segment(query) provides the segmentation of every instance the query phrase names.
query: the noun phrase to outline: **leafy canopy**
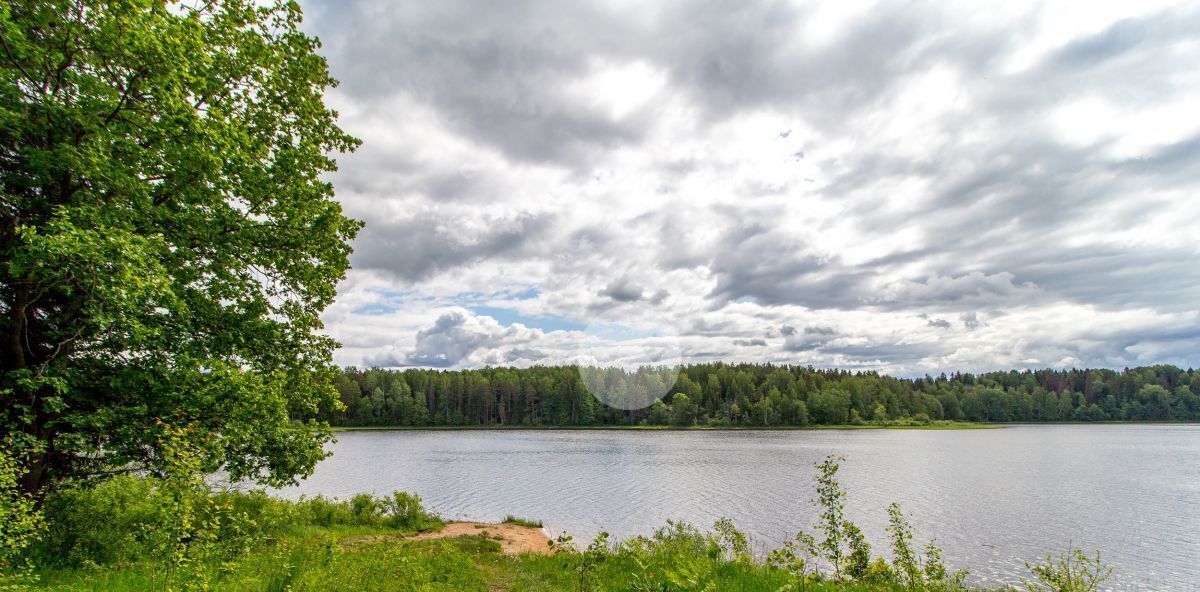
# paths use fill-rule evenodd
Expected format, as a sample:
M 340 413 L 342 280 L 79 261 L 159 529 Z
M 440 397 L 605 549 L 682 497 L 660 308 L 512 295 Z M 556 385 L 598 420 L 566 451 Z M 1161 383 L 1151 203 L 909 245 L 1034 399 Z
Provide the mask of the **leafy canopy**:
M 331 338 L 318 334 L 320 312 L 331 303 L 360 223 L 344 216 L 323 174 L 336 169 L 331 154 L 353 151 L 358 141 L 341 130 L 322 96 L 334 84 L 315 39 L 300 32 L 301 12 L 296 2 L 121 0 L 33 0 L 0 6 L 0 438 L 12 437 L 24 456 L 23 490 L 32 492 L 57 479 L 139 468 L 164 471 L 162 448 L 168 438 L 197 450 L 204 471 L 224 467 L 232 476 L 278 485 L 311 471 L 330 435 L 325 425 L 290 421 L 338 404 L 330 379 Z

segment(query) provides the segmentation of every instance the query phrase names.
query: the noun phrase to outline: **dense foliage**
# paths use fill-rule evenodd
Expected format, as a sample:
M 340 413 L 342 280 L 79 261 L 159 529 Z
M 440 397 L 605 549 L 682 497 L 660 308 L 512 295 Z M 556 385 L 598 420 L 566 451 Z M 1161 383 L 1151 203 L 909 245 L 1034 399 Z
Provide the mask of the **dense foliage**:
M 336 167 L 330 155 L 352 149 L 357 142 L 339 129 L 322 96 L 333 83 L 315 40 L 300 31 L 300 9 L 295 3 L 230 0 L 215 2 L 36 0 L 0 3 L 0 438 L 19 450 L 21 489 L 42 495 L 45 483 L 136 468 L 161 471 L 166 436 L 198 451 L 202 470 L 223 466 L 233 474 L 280 484 L 308 471 L 321 457 L 328 429 L 292 422 L 291 415 L 336 403 L 329 363 L 334 341 L 318 333 L 320 312 L 330 303 L 348 265 L 349 241 L 361 225 L 343 216 L 324 174 Z
M 1123 370 L 1042 370 L 943 375 L 913 379 L 896 378 L 868 372 L 854 373 L 794 366 L 705 364 L 686 367 L 663 400 L 646 409 L 627 411 L 609 407 L 592 397 L 574 367 L 492 368 L 466 371 L 346 369 L 336 382 L 345 409 L 320 416 L 341 426 L 592 425 L 633 425 L 792 426 L 812 424 L 887 424 L 953 420 L 979 422 L 1098 421 L 1106 420 L 1153 421 L 1200 421 L 1200 372 L 1163 365 Z M 620 389 L 623 373 L 613 370 L 612 388 Z

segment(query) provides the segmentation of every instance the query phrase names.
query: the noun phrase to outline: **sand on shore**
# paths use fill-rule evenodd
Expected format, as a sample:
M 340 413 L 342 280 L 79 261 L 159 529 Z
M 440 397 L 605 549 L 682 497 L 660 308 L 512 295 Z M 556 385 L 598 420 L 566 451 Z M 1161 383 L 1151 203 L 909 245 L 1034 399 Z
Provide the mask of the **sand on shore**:
M 555 550 L 547 543 L 551 540 L 541 528 L 502 523 L 494 524 L 475 522 L 449 522 L 442 529 L 408 536 L 398 535 L 370 535 L 342 538 L 342 544 L 369 543 L 391 538 L 406 540 L 426 540 L 477 535 L 493 540 L 500 544 L 502 552 L 507 555 L 515 555 L 523 553 L 550 554 Z

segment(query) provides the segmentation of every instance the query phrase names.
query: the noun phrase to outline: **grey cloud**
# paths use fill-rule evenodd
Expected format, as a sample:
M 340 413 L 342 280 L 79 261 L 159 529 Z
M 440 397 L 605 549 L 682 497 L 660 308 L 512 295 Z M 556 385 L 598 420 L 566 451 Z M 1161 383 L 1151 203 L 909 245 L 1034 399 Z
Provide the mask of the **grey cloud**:
M 733 342 L 735 345 L 747 347 L 763 347 L 767 345 L 767 343 L 764 339 L 758 338 L 752 339 L 735 339 Z
M 536 243 L 550 227 L 552 220 L 545 215 L 521 214 L 511 218 L 485 218 L 482 223 L 485 229 L 479 232 L 469 232 L 458 217 L 425 213 L 394 222 L 380 221 L 367 225 L 356 242 L 352 263 L 356 268 L 382 270 L 410 282 L 420 281 L 446 269 L 475 264 L 485 260 L 516 257 L 529 252 L 531 243 Z
M 980 321 L 976 312 L 972 311 L 972 312 L 963 313 L 960 315 L 960 319 L 964 326 L 969 330 L 973 330 L 981 327 L 983 323 Z
M 1011 296 L 1022 290 L 1036 290 L 1037 286 L 1030 282 L 1019 286 L 1014 283 L 1012 273 L 1004 272 L 989 275 L 981 272 L 973 272 L 965 275 L 937 275 L 916 281 L 902 281 L 884 287 L 878 295 L 870 299 L 875 302 L 888 303 L 901 302 L 909 306 L 953 302 L 979 298 L 990 300 Z
M 313 11 L 308 25 L 325 39 L 333 71 L 342 79 L 344 93 L 386 106 L 388 98 L 402 92 L 434 108 L 447 123 L 463 135 L 502 151 L 509 159 L 539 162 L 582 162 L 596 150 L 638 140 L 645 126 L 636 120 L 614 121 L 607 113 L 565 93 L 566 84 L 587 70 L 592 55 L 622 54 L 620 36 L 612 34 L 630 25 L 608 16 L 605 10 L 582 4 L 520 2 L 497 5 L 476 2 L 384 3 L 339 0 L 306 2 Z
M 952 325 L 948 320 L 937 318 L 939 319 L 931 319 L 927 321 L 927 326 L 934 327 L 942 329 L 949 329 Z
M 612 299 L 613 301 L 626 303 L 641 300 L 643 297 L 644 288 L 634 283 L 628 278 L 622 278 L 612 281 L 603 289 L 598 292 L 598 295 Z
M 917 343 L 901 341 L 883 341 L 861 344 L 831 344 L 822 348 L 822 352 L 826 354 L 836 354 L 848 357 L 852 360 L 867 362 L 874 361 L 881 361 L 887 364 L 899 366 L 913 366 L 922 359 L 928 356 L 940 353 L 944 346 L 936 343 Z
M 691 335 L 716 336 L 727 335 L 738 330 L 737 324 L 728 320 L 722 321 L 715 321 L 702 316 L 692 320 L 691 325 L 685 333 Z
M 528 361 L 536 361 L 546 359 L 550 354 L 531 348 L 514 348 L 505 353 L 504 357 L 505 361 L 510 363 L 523 360 Z
M 773 229 L 758 225 L 731 228 L 713 248 L 709 266 L 718 283 L 708 296 L 719 304 L 747 297 L 763 305 L 797 304 L 816 309 L 849 309 L 875 307 L 886 309 L 908 308 L 971 302 L 994 304 L 1018 297 L 1039 288 L 1031 282 L 1017 283 L 1013 274 L 1007 272 L 987 273 L 978 271 L 957 275 L 936 273 L 924 278 L 898 281 L 876 288 L 877 281 L 890 266 L 871 263 L 860 265 L 846 265 L 837 257 L 810 252 L 802 240 L 783 229 Z
M 718 282 L 708 296 L 719 304 L 748 297 L 763 305 L 799 304 L 813 308 L 854 307 L 866 292 L 865 283 L 871 273 L 845 268 L 817 253 L 805 253 L 807 246 L 781 229 L 773 231 L 760 223 L 731 227 L 711 248 L 712 257 L 708 266 Z
M 786 336 L 782 347 L 785 351 L 794 352 L 804 352 L 822 349 L 833 339 L 834 334 L 811 333 L 807 332 L 801 333 L 795 333 Z
M 454 2 L 375 5 L 366 1 L 309 0 L 309 28 L 324 38 L 333 71 L 343 80 L 343 92 L 365 101 L 383 102 L 401 92 L 432 106 L 460 133 L 502 150 L 510 159 L 582 165 L 593 152 L 640 140 L 646 126 L 637 116 L 621 121 L 563 91 L 598 59 L 622 64 L 639 58 L 668 73 L 674 85 L 705 105 L 710 116 L 723 117 L 747 109 L 773 104 L 803 107 L 813 122 L 836 125 L 848 112 L 870 107 L 908 74 L 950 58 L 975 68 L 1003 54 L 1005 34 L 944 34 L 951 17 L 929 7 L 919 11 L 901 4 L 881 4 L 849 24 L 834 43 L 807 49 L 796 43 L 811 9 L 771 1 L 665 5 L 648 19 L 589 3 L 519 2 L 497 6 L 476 2 Z
M 807 47 L 794 41 L 803 34 L 803 24 L 812 18 L 809 6 L 765 1 L 740 3 L 734 6 L 717 2 L 702 6 L 681 4 L 662 14 L 659 25 L 675 32 L 664 41 L 652 40 L 646 50 L 668 65 L 675 81 L 707 106 L 710 114 L 717 116 L 768 105 L 800 106 L 811 123 L 836 129 L 857 111 L 873 106 L 909 74 L 950 59 L 977 70 L 1004 55 L 1008 37 L 1000 32 L 946 33 L 953 28 L 952 17 L 930 5 L 918 9 L 901 3 L 876 5 L 846 25 L 833 43 Z

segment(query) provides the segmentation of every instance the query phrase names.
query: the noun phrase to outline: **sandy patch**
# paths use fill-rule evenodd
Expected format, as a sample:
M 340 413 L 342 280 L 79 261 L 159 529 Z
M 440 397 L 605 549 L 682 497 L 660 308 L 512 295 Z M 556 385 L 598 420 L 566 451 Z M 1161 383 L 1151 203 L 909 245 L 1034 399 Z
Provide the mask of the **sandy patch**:
M 390 538 L 408 540 L 425 540 L 477 535 L 493 540 L 500 544 L 502 552 L 507 555 L 516 555 L 521 553 L 550 554 L 553 549 L 548 544 L 549 538 L 541 528 L 522 526 L 511 524 L 492 524 L 473 522 L 449 522 L 439 531 L 426 532 L 411 536 L 393 535 L 371 535 L 348 537 L 341 539 L 342 544 L 351 544 L 369 543 Z

